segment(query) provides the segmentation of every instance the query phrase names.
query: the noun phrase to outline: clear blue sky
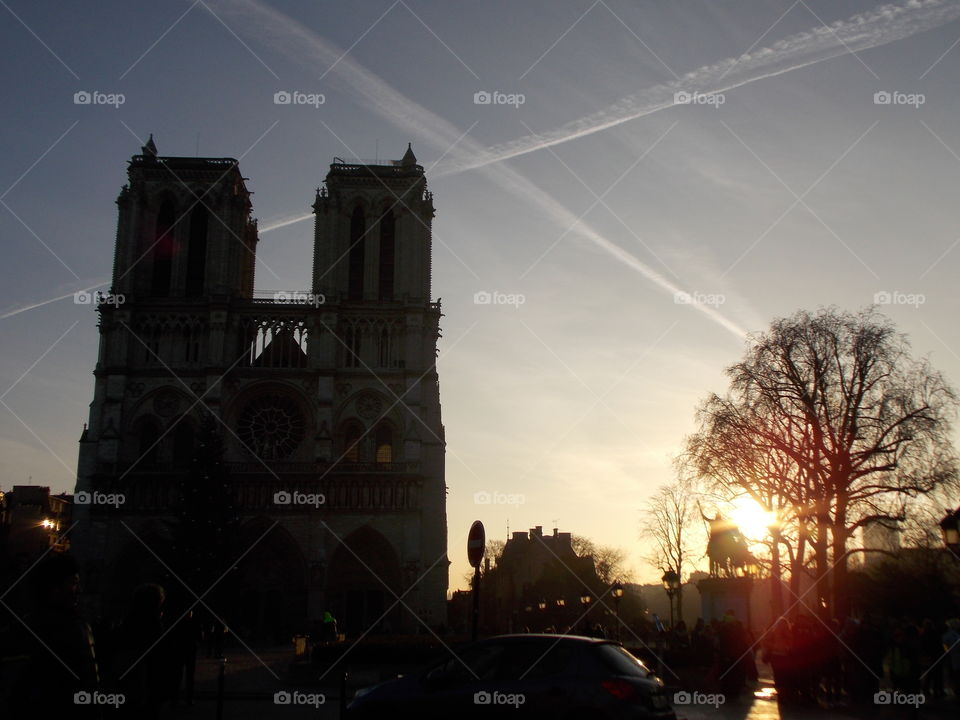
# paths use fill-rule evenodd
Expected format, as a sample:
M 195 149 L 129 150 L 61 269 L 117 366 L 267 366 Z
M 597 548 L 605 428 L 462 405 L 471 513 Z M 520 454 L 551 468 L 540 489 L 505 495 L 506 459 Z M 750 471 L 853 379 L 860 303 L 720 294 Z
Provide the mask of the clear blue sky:
M 29 481 L 72 490 L 79 436 L 92 394 L 97 335 L 93 310 L 71 302 L 74 290 L 103 284 L 110 274 L 118 195 L 128 159 L 151 131 L 162 154 L 240 157 L 263 229 L 305 215 L 333 156 L 398 158 L 411 140 L 436 196 L 434 289 L 445 305 L 439 371 L 447 432 L 451 577 L 454 588 L 466 569 L 465 536 L 471 520 L 482 519 L 491 538 L 559 520 L 560 528 L 626 548 L 639 571 L 638 510 L 653 489 L 672 478 L 670 459 L 692 427 L 696 402 L 725 386 L 722 370 L 744 352 L 743 331 L 762 330 L 773 317 L 829 303 L 853 310 L 889 296 L 888 314 L 954 383 L 960 381 L 957 283 L 960 158 L 960 28 L 958 3 L 938 0 L 884 5 L 868 2 L 547 0 L 303 2 L 235 0 L 70 3 L 6 0 L 0 5 L 3 86 L 0 230 L 5 260 L 0 266 L 0 393 L 0 429 L 1 487 Z M 258 291 L 308 287 L 313 224 L 299 221 L 261 234 Z M 324 94 L 320 107 L 273 104 L 278 90 Z M 74 104 L 78 91 L 124 94 L 122 106 Z M 478 491 L 523 494 L 521 505 L 475 505 Z M 478 291 L 523 295 L 520 306 L 474 304 Z M 523 95 L 523 104 L 476 104 L 475 93 L 484 92 Z M 723 92 L 674 107 L 675 92 Z M 690 292 L 693 303 L 676 302 L 676 291 Z

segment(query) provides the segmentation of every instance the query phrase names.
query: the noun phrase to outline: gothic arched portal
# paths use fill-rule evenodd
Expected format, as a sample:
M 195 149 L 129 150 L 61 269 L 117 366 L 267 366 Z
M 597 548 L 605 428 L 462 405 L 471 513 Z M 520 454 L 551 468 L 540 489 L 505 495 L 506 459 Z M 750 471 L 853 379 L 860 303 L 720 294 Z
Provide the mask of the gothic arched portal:
M 327 575 L 326 595 L 329 608 L 338 622 L 338 629 L 353 639 L 372 628 L 372 634 L 388 634 L 398 628 L 401 610 L 399 605 L 386 612 L 395 601 L 394 593 L 400 594 L 400 567 L 396 552 L 384 536 L 369 526 L 363 526 L 345 537 L 334 551 Z
M 242 548 L 253 547 L 237 565 L 236 597 L 232 609 L 233 621 L 241 635 L 260 642 L 286 643 L 293 634 L 307 632 L 307 566 L 299 545 L 286 529 L 261 517 L 244 526 Z

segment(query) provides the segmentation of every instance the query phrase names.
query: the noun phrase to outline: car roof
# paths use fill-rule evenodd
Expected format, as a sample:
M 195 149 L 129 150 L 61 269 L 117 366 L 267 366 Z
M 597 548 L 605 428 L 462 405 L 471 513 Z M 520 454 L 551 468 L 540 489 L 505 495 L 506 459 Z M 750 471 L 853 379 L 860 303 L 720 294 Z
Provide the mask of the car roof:
M 479 642 L 484 642 L 498 640 L 549 640 L 556 642 L 560 642 L 597 645 L 602 644 L 618 644 L 617 641 L 601 638 L 597 638 L 579 635 L 574 635 L 554 633 L 515 633 L 511 634 L 503 634 L 484 638 Z

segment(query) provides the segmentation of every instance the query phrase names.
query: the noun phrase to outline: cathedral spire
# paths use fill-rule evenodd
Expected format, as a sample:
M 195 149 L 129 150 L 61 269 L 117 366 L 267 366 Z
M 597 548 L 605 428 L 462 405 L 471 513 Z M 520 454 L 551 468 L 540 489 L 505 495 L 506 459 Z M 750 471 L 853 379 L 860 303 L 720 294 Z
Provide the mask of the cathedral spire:
M 158 152 L 153 137 L 152 133 L 151 133 L 147 142 L 142 148 L 142 154 L 153 158 L 157 157 Z
M 401 166 L 405 167 L 409 167 L 417 165 L 417 160 L 415 155 L 412 150 L 412 144 L 408 142 L 408 147 L 406 151 L 401 160 Z

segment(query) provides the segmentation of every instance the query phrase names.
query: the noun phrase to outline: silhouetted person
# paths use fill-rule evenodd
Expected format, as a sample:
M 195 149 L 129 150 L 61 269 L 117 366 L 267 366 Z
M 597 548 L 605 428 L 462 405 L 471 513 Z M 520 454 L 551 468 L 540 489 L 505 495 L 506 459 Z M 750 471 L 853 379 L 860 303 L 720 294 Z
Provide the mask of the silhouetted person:
M 184 616 L 172 628 L 169 635 L 169 644 L 174 665 L 172 680 L 174 684 L 173 690 L 176 698 L 189 705 L 193 704 L 196 664 L 198 646 L 202 636 L 200 623 L 193 610 L 188 610 Z
M 709 634 L 702 618 L 698 618 L 690 637 L 692 665 L 699 667 L 708 667 L 712 665 L 714 648 L 712 639 Z
M 173 660 L 170 656 L 171 643 L 164 634 L 163 618 L 164 590 L 157 584 L 144 584 L 134 589 L 130 610 L 118 630 L 116 644 L 116 654 L 112 671 L 116 687 L 125 695 L 125 703 L 120 709 L 120 716 L 141 719 L 151 719 L 159 717 L 159 705 L 169 697 L 170 689 L 169 679 Z
M 884 659 L 884 670 L 894 690 L 909 694 L 918 692 L 920 684 L 919 676 L 921 671 L 918 656 L 918 643 L 908 628 L 899 627 L 894 630 L 892 640 Z
M 336 642 L 339 638 L 337 622 L 333 615 L 329 611 L 325 611 L 323 617 L 321 635 L 321 642 Z
M 794 621 L 792 631 L 792 650 L 795 662 L 797 699 L 809 702 L 814 702 L 817 696 L 823 651 L 821 646 L 822 638 L 814 619 L 810 615 L 801 614 Z
M 746 632 L 744 626 L 737 618 L 733 610 L 728 608 L 718 629 L 718 659 L 720 674 L 721 691 L 730 699 L 735 699 L 743 689 L 746 677 L 746 657 L 749 652 Z
M 39 717 L 38 712 L 45 717 L 100 718 L 100 707 L 92 703 L 85 703 L 83 693 L 90 694 L 100 691 L 100 680 L 92 631 L 77 609 L 80 585 L 76 561 L 68 554 L 54 554 L 41 562 L 29 573 L 35 597 L 35 610 L 22 618 L 25 627 L 19 643 L 21 651 L 27 656 L 22 675 L 12 691 L 11 706 L 15 718 Z
M 955 698 L 960 698 L 960 619 L 953 618 L 947 621 L 947 629 L 942 638 L 943 649 L 946 655 L 944 660 Z
M 770 664 L 773 673 L 775 686 L 779 697 L 782 702 L 792 702 L 796 700 L 797 691 L 796 662 L 792 644 L 792 628 L 786 617 L 780 617 L 766 639 L 764 651 L 764 660 Z
M 945 663 L 942 657 L 943 653 L 941 639 L 942 635 L 932 619 L 926 618 L 923 623 L 920 633 L 920 663 L 925 673 L 922 678 L 923 692 L 929 697 L 938 699 L 944 697 L 944 669 Z

